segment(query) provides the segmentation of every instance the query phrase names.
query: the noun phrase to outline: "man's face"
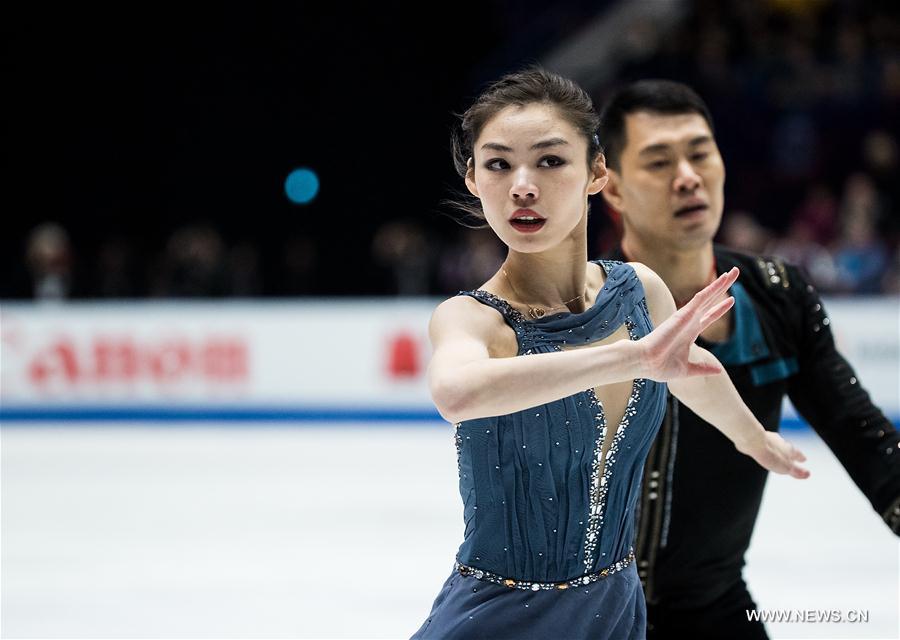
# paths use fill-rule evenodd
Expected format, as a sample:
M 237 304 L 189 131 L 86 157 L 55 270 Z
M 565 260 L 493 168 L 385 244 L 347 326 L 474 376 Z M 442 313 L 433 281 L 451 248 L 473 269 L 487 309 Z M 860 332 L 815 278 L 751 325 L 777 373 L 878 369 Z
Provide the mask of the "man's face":
M 610 181 L 603 193 L 608 203 L 622 215 L 626 237 L 635 236 L 634 240 L 647 247 L 664 247 L 682 250 L 701 248 L 712 240 L 720 224 L 724 202 L 723 191 L 725 176 L 724 165 L 711 131 L 705 119 L 697 113 L 671 115 L 646 112 L 636 112 L 625 116 L 625 141 L 618 170 L 609 169 Z

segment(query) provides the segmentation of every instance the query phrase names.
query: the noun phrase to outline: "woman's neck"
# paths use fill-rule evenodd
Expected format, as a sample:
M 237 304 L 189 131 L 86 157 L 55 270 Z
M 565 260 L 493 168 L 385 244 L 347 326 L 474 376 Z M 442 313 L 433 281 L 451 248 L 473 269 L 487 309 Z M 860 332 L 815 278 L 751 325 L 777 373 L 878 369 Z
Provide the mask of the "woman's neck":
M 561 307 L 577 313 L 588 307 L 589 291 L 586 242 L 577 247 L 560 246 L 546 252 L 536 253 L 521 253 L 510 249 L 501 269 L 505 274 L 504 279 L 512 299 L 519 303 L 533 307 L 553 308 Z

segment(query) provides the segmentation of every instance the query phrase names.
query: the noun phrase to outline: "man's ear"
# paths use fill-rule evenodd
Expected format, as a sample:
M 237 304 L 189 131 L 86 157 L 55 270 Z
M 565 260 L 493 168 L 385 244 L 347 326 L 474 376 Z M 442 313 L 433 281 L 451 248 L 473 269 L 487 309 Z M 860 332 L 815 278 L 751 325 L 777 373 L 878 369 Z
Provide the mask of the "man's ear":
M 615 169 L 608 168 L 608 181 L 602 192 L 603 199 L 615 210 L 621 212 L 623 200 L 620 189 L 621 179 L 620 175 Z
M 588 186 L 587 195 L 594 195 L 602 190 L 608 181 L 608 171 L 605 162 L 604 154 L 598 153 L 592 165 L 592 179 Z
M 469 157 L 467 161 L 467 170 L 465 178 L 465 182 L 468 189 L 472 195 L 480 198 L 474 176 L 475 171 L 473 158 Z

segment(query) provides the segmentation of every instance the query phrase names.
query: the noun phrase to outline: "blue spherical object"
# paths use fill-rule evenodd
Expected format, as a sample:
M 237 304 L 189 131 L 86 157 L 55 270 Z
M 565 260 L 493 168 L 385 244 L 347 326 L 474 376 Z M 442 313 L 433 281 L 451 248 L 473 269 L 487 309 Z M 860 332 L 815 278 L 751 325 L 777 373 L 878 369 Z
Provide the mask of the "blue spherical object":
M 314 199 L 318 192 L 319 186 L 319 181 L 315 172 L 310 169 L 304 168 L 299 168 L 290 172 L 285 181 L 285 192 L 288 199 L 292 202 L 299 204 L 305 204 Z

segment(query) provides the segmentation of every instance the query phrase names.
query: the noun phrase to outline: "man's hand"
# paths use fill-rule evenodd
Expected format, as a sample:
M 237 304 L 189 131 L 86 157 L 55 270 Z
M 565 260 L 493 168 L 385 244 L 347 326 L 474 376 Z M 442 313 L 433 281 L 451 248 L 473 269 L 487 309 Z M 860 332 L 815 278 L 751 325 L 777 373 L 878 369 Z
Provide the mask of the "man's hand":
M 798 449 L 784 439 L 777 433 L 763 430 L 747 442 L 735 443 L 736 449 L 742 453 L 751 457 L 768 470 L 783 474 L 788 474 L 795 478 L 804 479 L 810 477 L 810 472 L 796 463 L 805 462 L 806 458 Z

